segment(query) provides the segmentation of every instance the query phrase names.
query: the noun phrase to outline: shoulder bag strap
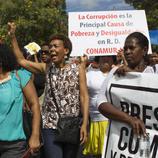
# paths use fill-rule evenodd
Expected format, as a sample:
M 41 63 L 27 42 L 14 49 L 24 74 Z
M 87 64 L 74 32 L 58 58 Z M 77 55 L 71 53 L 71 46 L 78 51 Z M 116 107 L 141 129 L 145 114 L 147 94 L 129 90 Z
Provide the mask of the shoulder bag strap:
M 50 87 L 51 95 L 56 106 L 58 112 L 59 112 L 59 108 L 56 100 L 55 95 L 53 92 L 53 87 L 51 81 L 51 74 L 49 70 L 49 74 L 48 78 L 49 76 L 49 81 Z

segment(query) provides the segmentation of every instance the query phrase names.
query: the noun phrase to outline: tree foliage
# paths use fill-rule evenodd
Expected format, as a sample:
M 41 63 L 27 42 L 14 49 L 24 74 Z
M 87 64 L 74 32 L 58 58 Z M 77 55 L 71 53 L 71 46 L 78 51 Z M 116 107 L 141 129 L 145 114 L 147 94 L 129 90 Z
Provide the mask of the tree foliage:
M 19 43 L 23 46 L 28 43 L 34 41 L 40 44 L 46 41 L 47 41 L 50 36 L 51 35 L 57 33 L 63 34 L 67 34 L 67 15 L 65 11 L 65 6 L 66 8 L 65 1 L 63 0 L 0 0 L 0 31 L 0 36 L 4 38 L 6 37 L 7 31 L 7 25 L 8 21 L 14 21 L 17 25 L 17 35 Z
M 156 0 L 125 0 L 125 2 L 131 4 L 133 6 L 135 6 L 133 7 L 137 9 L 141 9 L 145 10 L 147 18 L 148 25 L 149 29 L 158 29 L 158 19 L 157 21 L 158 15 L 158 1 Z

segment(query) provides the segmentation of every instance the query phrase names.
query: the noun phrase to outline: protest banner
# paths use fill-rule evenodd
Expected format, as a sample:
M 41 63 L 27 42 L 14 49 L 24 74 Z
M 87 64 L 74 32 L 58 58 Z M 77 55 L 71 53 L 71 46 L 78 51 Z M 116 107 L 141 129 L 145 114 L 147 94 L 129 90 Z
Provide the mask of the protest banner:
M 127 113 L 132 116 L 139 118 L 144 122 L 146 128 L 146 132 L 149 133 L 149 147 L 148 151 L 151 156 L 147 158 L 158 158 L 158 83 L 157 85 L 158 78 L 158 74 L 145 73 L 141 73 L 131 72 L 133 73 L 128 73 L 126 77 L 119 77 L 116 75 L 109 81 L 108 88 L 108 101 L 112 103 L 115 107 Z M 133 131 L 129 125 L 121 122 L 115 121 L 111 121 L 105 140 L 106 141 L 104 145 L 105 149 L 102 158 L 146 158 L 145 156 L 141 156 L 144 154 L 146 146 L 143 146 L 143 151 L 141 144 L 141 139 L 137 136 L 133 134 Z
M 91 56 L 116 55 L 117 50 L 123 48 L 125 39 L 129 34 L 135 31 L 139 31 L 145 34 L 148 38 L 149 40 L 149 34 L 148 29 L 145 12 L 144 10 L 122 10 L 120 11 L 112 11 L 80 12 L 69 12 L 69 37 L 71 40 L 73 44 L 73 49 L 71 55 L 72 56 L 80 56 L 84 54 Z M 149 52 L 151 52 L 151 48 L 149 48 Z

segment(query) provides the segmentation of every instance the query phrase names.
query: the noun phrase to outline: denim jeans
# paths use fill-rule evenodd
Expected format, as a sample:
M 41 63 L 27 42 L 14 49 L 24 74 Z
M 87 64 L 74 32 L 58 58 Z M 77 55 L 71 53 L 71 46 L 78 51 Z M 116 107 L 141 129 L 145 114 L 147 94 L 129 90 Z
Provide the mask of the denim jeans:
M 42 132 L 43 132 L 44 144 L 43 148 L 44 150 L 44 158 L 75 158 L 77 157 L 78 147 L 79 149 L 79 144 L 77 145 L 65 143 L 54 142 L 54 138 L 56 131 L 57 130 L 51 129 L 43 129 Z
M 22 140 L 17 140 L 19 141 L 9 141 L 11 142 L 5 141 L 0 141 L 0 158 L 21 158 L 26 150 L 26 141 Z

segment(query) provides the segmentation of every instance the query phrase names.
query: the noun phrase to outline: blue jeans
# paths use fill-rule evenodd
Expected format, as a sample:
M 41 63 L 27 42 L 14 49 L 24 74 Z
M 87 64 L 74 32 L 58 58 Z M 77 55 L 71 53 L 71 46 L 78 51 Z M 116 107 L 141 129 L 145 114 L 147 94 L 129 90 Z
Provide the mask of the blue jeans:
M 44 158 L 75 158 L 77 157 L 78 147 L 79 149 L 79 144 L 77 145 L 65 143 L 54 142 L 54 138 L 56 131 L 57 130 L 51 129 L 43 129 L 42 132 L 43 132 L 44 144 L 43 148 L 44 150 Z

